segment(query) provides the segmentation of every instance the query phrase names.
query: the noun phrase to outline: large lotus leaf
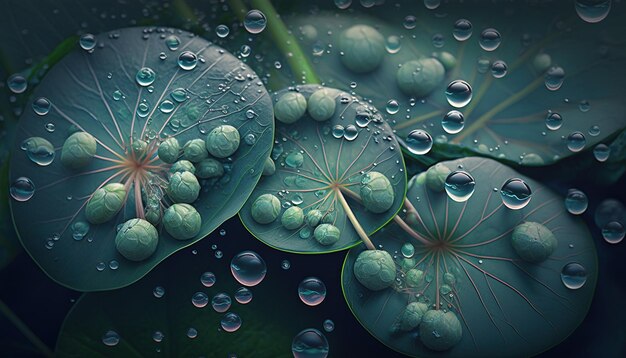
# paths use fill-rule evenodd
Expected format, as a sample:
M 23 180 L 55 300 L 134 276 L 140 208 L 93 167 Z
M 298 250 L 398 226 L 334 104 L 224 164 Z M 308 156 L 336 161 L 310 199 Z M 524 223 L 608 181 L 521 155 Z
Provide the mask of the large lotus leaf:
M 320 253 L 337 251 L 351 247 L 361 240 L 349 219 L 341 198 L 345 199 L 348 206 L 366 233 L 371 234 L 391 219 L 401 206 L 406 188 L 406 176 L 402 154 L 388 124 L 374 107 L 344 92 L 329 88 L 324 88 L 334 101 L 336 106 L 332 117 L 325 121 L 316 121 L 307 113 L 295 123 L 287 124 L 277 121 L 277 132 L 272 155 L 276 169 L 274 175 L 264 176 L 239 214 L 244 224 L 252 234 L 268 245 L 282 250 L 303 253 Z M 371 171 L 382 173 L 389 181 L 394 194 L 393 202 L 388 209 L 380 213 L 372 212 L 353 199 L 354 193 L 358 193 L 361 180 Z M 329 245 L 322 245 L 313 238 L 317 223 L 308 226 L 307 221 L 296 228 L 286 228 L 282 222 L 282 215 L 290 206 L 298 206 L 306 213 L 313 210 L 319 210 L 322 216 L 321 222 L 334 224 L 340 231 L 339 240 Z M 265 194 L 271 194 L 280 199 L 281 213 L 273 222 L 264 224 L 255 221 L 252 215 L 252 207 L 256 199 Z M 323 87 L 316 85 L 305 85 L 276 92 L 273 97 L 278 100 L 284 95 L 296 91 L 300 93 L 307 99 L 315 92 Z M 363 121 L 357 124 L 357 112 Z M 344 128 L 337 132 L 337 126 Z
M 597 276 L 597 258 L 593 240 L 583 222 L 565 211 L 563 199 L 540 184 L 493 160 L 470 157 L 441 164 L 453 171 L 461 167 L 472 175 L 476 182 L 474 194 L 464 203 L 452 201 L 443 190 L 433 192 L 422 173 L 410 181 L 406 209 L 400 216 L 411 229 L 404 230 L 399 222 L 390 224 L 373 236 L 372 240 L 395 258 L 397 280 L 395 284 L 381 291 L 370 291 L 355 278 L 354 264 L 364 246 L 354 247 L 346 257 L 342 277 L 344 295 L 352 311 L 362 325 L 379 340 L 393 349 L 412 356 L 481 357 L 532 356 L 544 351 L 564 340 L 584 319 L 593 297 Z M 405 331 L 393 330 L 408 303 L 413 301 L 423 302 L 431 309 L 450 310 L 461 323 L 462 336 L 460 342 L 447 350 L 436 352 L 423 345 L 417 333 L 437 336 L 441 331 L 424 332 L 420 327 Z M 550 230 L 556 239 L 556 248 L 545 261 L 534 263 L 523 260 L 512 245 L 512 232 L 520 223 L 537 222 Z M 532 197 L 526 207 L 515 211 L 504 206 L 499 190 L 503 183 L 514 177 L 523 179 L 532 189 Z M 578 289 L 567 289 L 561 277 L 563 267 L 573 262 L 582 265 L 587 274 L 576 277 L 578 285 L 586 277 L 586 282 Z M 542 240 L 534 232 L 540 230 L 537 224 L 527 224 L 527 238 Z M 409 260 L 410 251 L 401 247 L 408 243 L 414 246 L 415 254 Z M 422 244 L 416 237 L 428 240 L 429 245 Z
M 395 99 L 400 105 L 390 117 L 390 124 L 400 138 L 406 138 L 413 129 L 426 129 L 437 143 L 430 155 L 446 158 L 462 157 L 472 153 L 530 166 L 547 165 L 572 154 L 565 139 L 571 132 L 580 131 L 586 136 L 586 149 L 626 126 L 625 106 L 618 78 L 626 76 L 623 60 L 626 53 L 620 36 L 624 9 L 616 8 L 604 21 L 594 24 L 585 23 L 575 14 L 574 7 L 570 2 L 557 2 L 548 9 L 543 4 L 523 2 L 508 4 L 493 17 L 493 8 L 501 5 L 489 3 L 444 3 L 435 11 L 426 11 L 419 3 L 387 3 L 367 9 L 357 8 L 338 12 L 285 16 L 286 23 L 299 37 L 320 79 L 328 85 L 347 90 L 353 88 L 379 108 L 385 108 L 388 101 Z M 400 90 L 396 77 L 402 66 L 409 61 L 436 56 L 448 67 L 443 78 L 434 84 L 431 92 L 411 97 Z M 465 116 L 465 127 L 459 134 L 446 134 L 441 125 L 442 117 L 453 108 L 446 100 L 445 91 L 448 84 L 457 79 L 468 81 L 473 90 L 473 100 L 460 110 Z M 541 66 L 561 66 L 565 72 L 565 79 L 560 90 L 549 91 L 544 84 L 545 67 L 537 67 L 534 62 L 537 54 L 548 54 L 550 59 Z M 355 25 L 370 25 L 382 35 L 378 40 L 368 33 L 365 40 L 341 43 L 342 34 Z M 384 53 L 381 64 L 373 70 L 361 73 L 353 72 L 344 63 L 374 56 L 378 52 Z M 503 38 L 500 46 L 492 52 L 482 50 L 478 42 L 484 28 L 496 28 Z M 456 41 L 452 34 L 454 24 L 457 19 L 471 19 L 473 35 L 464 42 Z M 545 121 L 548 111 L 559 112 L 564 120 L 561 128 L 554 131 L 546 129 Z M 507 63 L 508 72 L 504 78 L 493 78 L 490 66 L 496 59 Z M 407 30 L 403 25 L 405 16 L 414 15 L 416 20 Z M 436 77 L 432 68 L 424 67 L 425 78 Z M 419 69 L 412 73 L 416 82 L 424 81 Z M 480 73 L 478 60 L 487 61 Z M 452 61 L 441 52 L 452 54 L 457 61 Z M 581 101 L 587 101 L 590 106 L 579 109 Z M 424 89 L 427 85 L 418 82 L 414 87 Z M 386 41 L 376 49 L 381 38 Z
M 26 201 L 10 200 L 15 225 L 25 248 L 50 277 L 68 287 L 85 291 L 111 289 L 127 285 L 139 279 L 170 254 L 202 238 L 238 211 L 257 182 L 271 147 L 273 124 L 271 101 L 261 82 L 249 68 L 219 47 L 184 31 L 170 29 L 130 28 L 96 36 L 97 45 L 92 54 L 78 48 L 55 66 L 36 89 L 20 121 L 10 167 L 10 183 L 24 176 L 34 184 L 34 195 Z M 142 262 L 129 262 L 115 250 L 116 226 L 131 218 L 143 217 L 146 199 L 164 199 L 152 209 L 165 209 L 171 202 L 165 193 L 170 165 L 161 161 L 155 153 L 157 145 L 167 137 L 177 138 L 181 146 L 191 139 L 206 139 L 208 133 L 219 125 L 231 125 L 239 131 L 241 142 L 236 152 L 227 158 L 217 159 L 224 172 L 221 176 L 200 181 L 201 187 L 199 198 L 193 204 L 203 220 L 199 232 L 188 241 L 175 240 L 160 226 L 158 246 L 154 254 Z M 92 225 L 88 233 L 76 222 L 85 222 L 85 206 L 92 194 L 103 185 L 117 182 L 126 183 L 128 195 L 123 210 L 112 220 L 100 225 Z M 71 169 L 62 163 L 62 146 L 70 133 L 78 130 L 91 134 L 97 141 L 97 154 L 85 168 Z M 22 150 L 23 141 L 32 137 L 44 138 L 54 146 L 56 154 L 52 164 L 40 165 L 29 159 L 29 155 L 42 164 L 50 159 L 39 151 Z M 195 68 L 186 71 L 176 63 L 182 51 L 189 51 L 199 57 Z M 155 80 L 150 86 L 140 86 L 135 76 L 144 66 L 155 71 Z M 31 107 L 42 96 L 51 104 L 47 114 L 40 116 Z M 176 51 L 169 50 L 165 40 L 171 35 L 177 36 L 181 43 Z M 147 143 L 147 154 L 143 155 L 139 139 Z

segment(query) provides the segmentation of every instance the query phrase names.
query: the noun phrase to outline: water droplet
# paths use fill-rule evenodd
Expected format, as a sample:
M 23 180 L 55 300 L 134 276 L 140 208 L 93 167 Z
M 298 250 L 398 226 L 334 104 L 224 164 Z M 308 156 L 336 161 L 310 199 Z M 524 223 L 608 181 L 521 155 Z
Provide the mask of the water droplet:
M 200 308 L 201 308 L 205 307 L 208 303 L 208 296 L 203 292 L 196 292 L 192 297 L 192 303 L 195 307 Z
M 433 35 L 431 39 L 432 45 L 436 48 L 441 48 L 444 46 L 445 42 L 444 36 L 442 34 L 438 33 L 437 33 Z
M 364 128 L 368 126 L 370 122 L 372 117 L 370 112 L 368 111 L 359 111 L 357 110 L 355 117 L 355 121 L 358 127 Z
M 230 266 L 233 277 L 242 285 L 250 287 L 259 284 L 265 277 L 267 270 L 264 260 L 256 253 L 252 251 L 247 250 L 239 253 L 231 260 L 231 264 Z
M 200 280 L 202 284 L 206 287 L 211 287 L 215 284 L 216 280 L 216 277 L 214 273 L 212 272 L 204 272 L 201 276 Z
M 325 336 L 319 331 L 312 328 L 308 328 L 298 333 L 294 338 L 292 342 L 292 351 L 294 358 L 327 358 L 329 351 L 329 345 Z
M 453 35 L 456 40 L 460 41 L 464 41 L 470 38 L 472 34 L 472 25 L 470 21 L 466 19 L 460 19 L 455 22 L 453 31 Z
M 22 75 L 18 73 L 11 75 L 7 80 L 7 84 L 12 93 L 19 94 L 25 92 L 27 88 L 28 84 L 27 79 Z
M 611 150 L 610 147 L 602 143 L 601 143 L 597 145 L 596 145 L 593 151 L 594 156 L 596 160 L 600 162 L 604 162 L 609 158 Z
M 402 255 L 406 258 L 412 258 L 414 255 L 415 251 L 414 247 L 411 243 L 407 242 L 401 247 L 401 251 Z
M 90 51 L 94 49 L 96 45 L 96 39 L 94 35 L 89 33 L 82 35 L 79 40 L 79 44 L 82 49 L 88 51 Z
M 576 189 L 569 189 L 566 196 L 565 201 L 565 206 L 568 212 L 574 215 L 579 215 L 585 212 L 588 206 L 588 199 L 585 193 L 580 190 Z
M 334 330 L 335 326 L 334 322 L 330 319 L 326 319 L 323 323 L 323 327 L 326 332 L 331 332 Z
M 572 152 L 578 152 L 582 150 L 585 146 L 586 144 L 586 139 L 583 133 L 576 131 L 568 135 L 567 140 L 567 145 L 568 149 Z
M 600 127 L 597 125 L 592 125 L 589 129 L 588 131 L 589 135 L 594 137 L 599 135 L 600 133 Z
M 160 103 L 159 107 L 158 107 L 161 112 L 166 114 L 170 113 L 174 110 L 175 106 L 173 102 L 167 99 L 165 99 Z
M 179 38 L 175 35 L 170 35 L 165 38 L 165 43 L 169 50 L 172 51 L 176 51 L 179 47 L 181 42 Z
M 546 117 L 545 121 L 546 127 L 550 130 L 557 130 L 561 127 L 563 123 L 563 119 L 561 115 L 559 113 L 555 112 L 549 112 Z
M 25 177 L 18 177 L 13 183 L 10 188 L 10 194 L 13 199 L 17 201 L 22 202 L 26 201 L 33 197 L 35 190 L 35 186 L 33 182 L 29 178 Z
M 79 241 L 83 239 L 88 233 L 90 229 L 90 226 L 88 222 L 82 221 L 77 221 L 71 225 L 72 235 L 73 239 L 77 241 Z
M 472 89 L 470 85 L 465 81 L 461 80 L 453 80 L 447 87 L 445 93 L 448 103 L 454 107 L 459 108 L 466 106 L 470 102 L 472 98 Z
M 398 113 L 399 109 L 399 105 L 398 101 L 394 99 L 391 99 L 387 102 L 386 107 L 386 112 L 392 115 Z
M 25 150 L 28 157 L 31 161 L 41 166 L 46 166 L 52 163 L 55 157 L 55 150 L 53 146 L 49 141 L 44 138 L 40 137 L 31 137 L 24 140 L 21 144 L 20 149 Z
M 244 19 L 244 26 L 247 31 L 252 34 L 257 34 L 263 31 L 267 25 L 267 21 L 266 17 L 264 13 L 258 10 L 254 9 L 249 11 L 246 15 Z
M 289 270 L 291 266 L 291 262 L 285 259 L 281 261 L 281 268 L 284 270 Z
M 253 295 L 251 291 L 247 288 L 245 287 L 241 287 L 235 292 L 234 296 L 236 301 L 241 304 L 246 304 L 252 301 Z
M 335 125 L 332 130 L 332 133 L 333 137 L 338 139 L 343 137 L 345 130 L 343 126 L 341 125 Z
M 408 30 L 414 29 L 416 27 L 417 21 L 416 17 L 412 15 L 409 15 L 405 17 L 403 21 L 403 27 Z
M 222 237 L 226 235 L 227 232 L 226 231 L 223 227 L 219 232 L 220 236 L 222 236 Z
M 159 57 L 160 60 L 165 60 L 167 57 L 168 56 L 164 53 L 166 52 L 160 52 Z
M 45 123 L 45 128 L 47 132 L 52 133 L 55 131 L 55 125 L 52 123 L 47 123 L 46 125 Z
M 579 110 L 584 113 L 588 112 L 590 109 L 590 104 L 588 100 L 581 100 L 579 103 Z
M 187 331 L 186 335 L 187 335 L 188 338 L 193 339 L 197 337 L 198 333 L 196 329 L 192 327 L 190 327 Z
M 96 266 L 97 271 L 102 272 L 106 268 L 106 264 L 103 262 L 99 262 Z
M 358 134 L 358 130 L 355 125 L 350 124 L 345 127 L 344 134 L 344 138 L 349 141 L 352 141 L 357 138 Z
M 492 28 L 487 28 L 482 31 L 479 40 L 479 44 L 482 49 L 486 51 L 493 51 L 498 48 L 501 42 L 501 35 L 496 29 Z
M 308 277 L 301 281 L 298 287 L 298 294 L 302 302 L 309 306 L 317 306 L 325 299 L 326 295 L 326 287 L 324 283 L 319 279 L 315 277 Z
M 433 141 L 431 135 L 427 132 L 423 130 L 414 130 L 410 132 L 405 141 L 407 149 L 413 154 L 418 155 L 422 155 L 428 153 L 431 149 L 433 145 Z
M 178 88 L 174 90 L 170 93 L 170 97 L 175 101 L 179 103 L 181 103 L 187 100 L 187 91 L 183 88 Z
M 398 53 L 401 48 L 401 41 L 400 37 L 395 35 L 392 35 L 387 37 L 386 42 L 386 49 L 388 53 L 393 54 Z
M 448 175 L 445 181 L 445 189 L 449 197 L 453 200 L 457 202 L 462 202 L 466 201 L 471 197 L 474 192 L 475 185 L 475 181 L 473 177 L 467 172 L 460 170 L 452 172 Z
M 477 61 L 477 71 L 482 74 L 486 73 L 490 68 L 491 64 L 491 62 L 489 58 L 483 57 L 479 57 Z
M 144 118 L 149 114 L 150 108 L 149 104 L 144 100 L 137 106 L 137 110 L 136 112 L 139 117 Z
M 546 71 L 544 79 L 545 81 L 545 85 L 548 90 L 555 91 L 561 88 L 564 81 L 565 73 L 562 67 L 556 66 L 552 66 Z
M 218 251 L 215 251 L 214 255 L 217 259 L 221 259 L 223 256 L 223 252 L 220 250 L 216 250 Z
M 215 311 L 219 313 L 222 313 L 227 311 L 231 306 L 232 301 L 231 300 L 230 296 L 228 294 L 221 292 L 223 293 L 217 293 L 212 299 L 212 306 Z
M 503 203 L 507 208 L 514 210 L 518 210 L 524 208 L 530 202 L 532 193 L 530 188 L 528 184 L 521 179 L 517 178 L 511 178 L 504 183 L 500 191 Z
M 602 235 L 606 242 L 612 244 L 616 244 L 620 242 L 624 239 L 625 235 L 625 228 L 620 222 L 616 221 L 611 221 L 604 226 L 602 230 Z
M 232 332 L 236 331 L 241 327 L 242 323 L 240 316 L 235 313 L 231 312 L 225 314 L 222 318 L 220 322 L 220 324 L 223 330 L 227 332 Z
M 334 0 L 334 3 L 336 7 L 342 10 L 346 9 L 352 4 L 352 0 Z
M 219 38 L 223 38 L 227 37 L 230 31 L 228 27 L 228 26 L 221 24 L 217 26 L 215 30 L 217 35 Z
M 251 54 L 252 49 L 250 46 L 246 45 L 242 45 L 240 49 L 240 51 L 241 57 L 246 58 Z
M 137 72 L 136 76 L 136 80 L 139 85 L 145 87 L 149 86 L 154 82 L 156 77 L 156 73 L 152 69 L 147 67 L 143 67 Z
M 120 339 L 118 333 L 112 330 L 107 330 L 102 337 L 102 343 L 105 345 L 110 347 L 115 346 L 119 343 Z
M 155 331 L 153 334 L 152 339 L 153 337 L 154 342 L 159 343 L 164 339 L 164 334 L 160 331 Z
M 154 297 L 158 298 L 162 298 L 165 294 L 165 289 L 161 286 L 157 286 L 153 289 L 153 293 Z
M 460 112 L 455 110 L 451 110 L 442 118 L 441 125 L 445 132 L 449 134 L 455 134 L 460 132 L 464 127 L 464 115 Z
M 109 268 L 112 270 L 117 270 L 119 267 L 119 262 L 116 260 L 111 260 L 109 263 Z
M 564 266 L 561 272 L 561 280 L 566 288 L 574 290 L 583 287 L 587 279 L 587 273 L 585 268 L 580 264 L 575 262 L 571 262 Z
M 575 0 L 575 9 L 579 17 L 584 21 L 590 23 L 596 23 L 601 21 L 606 18 L 610 11 L 611 7 L 611 0 Z
M 427 9 L 432 10 L 436 9 L 440 6 L 441 0 L 423 0 L 424 4 Z
M 113 92 L 112 98 L 116 101 L 118 101 L 123 98 L 123 93 L 118 89 Z
M 280 61 L 275 61 L 274 63 L 274 67 L 277 69 L 281 69 L 282 67 L 282 65 Z
M 186 70 L 191 70 L 195 68 L 197 64 L 198 60 L 197 56 L 194 52 L 188 51 L 184 51 L 179 55 L 178 60 L 178 64 L 181 69 Z
M 51 103 L 50 102 L 47 98 L 43 97 L 38 97 L 32 104 L 33 111 L 37 114 L 41 116 L 48 114 L 51 107 Z
M 507 73 L 508 72 L 508 68 L 507 64 L 503 61 L 501 60 L 498 60 L 494 61 L 491 67 L 491 72 L 493 77 L 496 78 L 500 78 L 504 77 Z

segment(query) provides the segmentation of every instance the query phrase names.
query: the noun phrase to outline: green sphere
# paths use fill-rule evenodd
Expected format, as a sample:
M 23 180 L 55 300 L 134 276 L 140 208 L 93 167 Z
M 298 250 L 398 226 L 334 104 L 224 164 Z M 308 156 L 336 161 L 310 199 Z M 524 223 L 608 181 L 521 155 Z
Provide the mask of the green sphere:
M 61 153 L 61 161 L 63 165 L 71 169 L 77 169 L 85 166 L 89 164 L 96 153 L 97 147 L 96 139 L 90 134 L 85 132 L 76 132 L 68 137 L 64 142 Z
M 445 189 L 445 181 L 447 177 L 451 172 L 449 168 L 439 162 L 429 168 L 426 172 L 426 184 L 429 189 L 436 192 L 443 192 Z
M 320 222 L 323 216 L 323 214 L 320 210 L 314 209 L 309 211 L 308 211 L 306 215 L 305 216 L 305 220 L 308 225 L 312 227 L 313 227 L 317 226 Z
M 381 173 L 372 171 L 363 175 L 360 188 L 360 196 L 363 202 L 363 205 L 370 211 L 374 213 L 382 213 L 390 209 L 394 202 L 395 196 L 393 188 L 387 177 Z
M 163 141 L 159 146 L 158 151 L 158 155 L 161 161 L 171 164 L 175 162 L 178 158 L 180 153 L 180 145 L 178 140 L 174 137 L 170 137 Z
M 200 178 L 205 179 L 220 177 L 224 175 L 224 169 L 222 163 L 212 158 L 207 158 L 195 164 L 196 171 L 195 169 L 195 175 Z
M 181 172 L 181 173 L 187 171 L 193 173 L 191 174 L 195 174 L 196 169 L 194 165 L 194 164 L 187 160 L 179 160 L 172 165 L 169 170 L 170 174 L 173 174 Z
M 416 261 L 415 257 L 410 258 L 402 257 L 400 261 L 399 265 L 402 270 L 406 272 L 410 270 L 416 266 L 417 262 L 417 259 Z
M 148 143 L 142 140 L 134 140 L 132 144 L 132 150 L 133 154 L 136 159 L 143 159 L 144 157 L 147 153 Z
M 291 91 L 282 95 L 278 101 L 274 104 L 274 111 L 276 119 L 281 122 L 289 124 L 298 121 L 304 114 L 307 108 L 307 102 L 305 97 L 300 93 Z
M 424 58 L 416 60 L 412 60 L 405 63 L 398 69 L 396 77 L 398 87 L 406 95 L 418 97 L 424 97 L 430 94 L 440 85 L 444 78 L 445 73 L 445 69 L 441 62 L 433 58 Z
M 440 52 L 434 53 L 434 57 L 441 62 L 445 69 L 445 71 L 449 71 L 453 69 L 456 65 L 457 61 L 455 57 L 455 56 L 448 52 L 444 51 Z
M 263 194 L 258 197 L 253 203 L 251 207 L 251 213 L 252 217 L 257 223 L 262 224 L 269 224 L 277 219 L 281 211 L 281 204 L 279 199 L 275 196 L 271 194 Z
M 195 163 L 199 162 L 208 157 L 208 153 L 206 147 L 204 139 L 194 139 L 187 141 L 183 147 L 183 158 L 191 162 Z
M 325 121 L 331 118 L 334 114 L 336 106 L 335 96 L 333 92 L 327 88 L 323 88 L 316 91 L 309 97 L 307 110 L 309 114 L 314 120 L 319 121 Z
M 381 290 L 391 286 L 396 278 L 396 270 L 394 262 L 391 256 L 387 251 L 381 250 L 365 250 L 359 254 L 354 265 L 354 273 L 358 281 L 364 286 L 370 290 L 375 291 Z
M 281 223 L 286 229 L 290 230 L 294 230 L 302 226 L 304 219 L 304 214 L 301 208 L 296 206 L 292 206 L 285 210 L 281 218 Z
M 325 223 L 330 224 L 334 223 L 336 220 L 336 211 L 332 210 L 331 211 L 327 211 L 322 217 L 321 219 L 321 223 Z
M 541 166 L 545 164 L 543 158 L 539 155 L 535 153 L 528 153 L 524 155 L 523 156 L 520 163 L 520 164 L 524 166 Z
M 551 65 L 552 64 L 550 55 L 545 53 L 540 53 L 535 56 L 533 60 L 533 66 L 534 68 L 538 73 L 542 73 L 546 71 Z
M 262 174 L 264 176 L 270 176 L 274 174 L 276 170 L 275 164 L 272 158 L 268 157 L 265 162 Z
M 217 158 L 226 158 L 234 154 L 237 150 L 240 144 L 240 135 L 238 129 L 230 125 L 220 125 L 212 130 L 207 136 L 206 141 L 206 148 L 211 155 Z
M 314 231 L 314 237 L 317 242 L 321 245 L 325 246 L 329 246 L 334 244 L 338 242 L 340 238 L 340 230 L 335 226 L 331 224 L 324 223 L 316 227 Z
M 429 349 L 437 351 L 444 351 L 449 349 L 460 342 L 462 335 L 462 327 L 460 321 L 452 311 L 445 312 L 441 310 L 431 310 L 424 313 L 419 329 L 419 337 L 422 343 Z
M 148 208 L 145 213 L 145 219 L 153 225 L 156 226 L 161 222 L 161 213 L 162 215 L 160 208 L 155 209 L 151 208 Z
M 409 287 L 417 287 L 423 283 L 424 279 L 424 272 L 421 270 L 413 268 L 411 268 L 406 272 L 405 281 L 406 285 Z
M 124 205 L 126 198 L 126 191 L 124 185 L 120 183 L 110 183 L 95 191 L 85 207 L 85 214 L 88 221 L 93 224 L 102 224 L 114 218 Z
M 557 240 L 553 233 L 548 228 L 541 224 L 536 222 L 525 222 L 515 227 L 512 234 L 512 245 L 517 254 L 524 260 L 533 263 L 538 263 L 544 261 L 553 253 L 557 246 Z
M 385 40 L 381 33 L 373 27 L 365 25 L 356 25 L 349 28 L 342 33 L 339 40 L 339 49 L 343 54 L 340 58 L 343 65 L 353 72 L 360 73 L 370 72 L 377 68 L 381 63 L 386 53 L 385 44 Z
M 143 261 L 152 255 L 156 250 L 158 243 L 159 236 L 156 228 L 146 220 L 135 218 L 125 222 L 118 232 L 115 238 L 115 245 L 118 252 L 127 259 L 133 261 Z
M 202 219 L 200 215 L 194 207 L 188 204 L 174 204 L 165 211 L 163 218 L 163 224 L 167 232 L 174 238 L 178 240 L 187 240 L 196 236 L 200 231 L 202 224 Z
M 200 190 L 200 185 L 195 175 L 190 172 L 186 171 L 184 172 L 179 172 L 175 173 L 170 177 L 167 189 L 168 196 L 176 203 L 193 203 L 198 198 Z
M 399 324 L 399 328 L 403 331 L 409 331 L 414 329 L 419 326 L 425 313 L 428 311 L 428 305 L 424 303 L 420 302 L 410 302 L 405 308 L 400 317 Z

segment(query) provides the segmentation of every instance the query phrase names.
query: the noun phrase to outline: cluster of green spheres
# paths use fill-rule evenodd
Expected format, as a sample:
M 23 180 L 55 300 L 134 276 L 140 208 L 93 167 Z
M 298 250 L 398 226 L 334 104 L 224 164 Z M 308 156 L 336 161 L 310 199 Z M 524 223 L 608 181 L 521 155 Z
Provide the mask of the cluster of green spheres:
M 374 291 L 378 291 L 389 287 L 393 284 L 396 277 L 396 269 L 395 264 L 390 254 L 384 250 L 365 250 L 359 254 L 354 264 L 354 273 L 358 281 L 364 286 L 370 290 Z
M 158 230 L 150 223 L 144 219 L 135 218 L 125 222 L 119 230 L 115 239 L 115 245 L 119 253 L 128 260 L 135 261 L 141 261 L 146 259 L 154 253 L 158 244 Z
M 365 173 L 361 181 L 360 194 L 363 204 L 368 210 L 374 213 L 382 213 L 390 209 L 394 202 L 395 196 L 393 188 L 388 178 L 382 173 L 371 171 L 372 172 Z
M 64 143 L 61 152 L 61 161 L 63 165 L 71 169 L 78 169 L 84 167 L 89 164 L 96 153 L 97 147 L 96 139 L 90 134 L 85 132 L 76 132 L 69 136 Z

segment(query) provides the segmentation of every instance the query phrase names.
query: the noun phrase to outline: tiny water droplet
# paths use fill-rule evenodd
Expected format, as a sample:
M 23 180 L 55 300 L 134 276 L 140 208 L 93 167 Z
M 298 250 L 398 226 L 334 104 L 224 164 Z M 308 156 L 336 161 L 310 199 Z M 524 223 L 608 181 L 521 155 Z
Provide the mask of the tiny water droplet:
M 25 151 L 29 159 L 33 162 L 41 166 L 47 166 L 52 163 L 55 157 L 55 150 L 53 146 L 49 141 L 44 138 L 40 137 L 31 137 L 24 140 L 21 144 L 20 148 Z
M 222 293 L 217 293 L 212 299 L 212 307 L 216 312 L 221 313 L 226 312 L 231 307 L 232 301 L 229 295 L 225 293 L 221 292 Z
M 193 339 L 197 337 L 198 333 L 196 329 L 192 327 L 190 327 L 187 331 L 186 335 L 187 335 L 188 338 Z
M 154 82 L 156 77 L 156 73 L 152 69 L 147 67 L 143 67 L 137 72 L 136 76 L 136 80 L 139 85 L 145 87 L 149 86 Z
M 181 52 L 178 58 L 178 64 L 180 68 L 187 71 L 192 70 L 197 66 L 198 59 L 196 54 L 194 52 L 190 51 L 185 51 Z
M 290 261 L 286 260 L 287 259 L 281 261 L 281 268 L 284 270 L 289 270 L 291 266 L 291 265 Z
M 223 330 L 227 332 L 232 332 L 236 331 L 241 327 L 242 323 L 240 316 L 235 313 L 231 312 L 225 314 L 222 318 L 220 322 L 220 324 Z
M 402 255 L 406 258 L 411 258 L 414 256 L 415 250 L 414 246 L 411 243 L 407 242 L 401 247 L 401 251 Z
M 346 9 L 352 4 L 352 0 L 334 0 L 334 3 L 336 7 L 342 10 Z
M 581 100 L 579 103 L 579 110 L 584 113 L 588 112 L 589 111 L 591 106 L 588 100 Z
M 576 131 L 568 135 L 567 140 L 567 145 L 568 149 L 572 152 L 579 152 L 584 149 L 584 148 L 586 144 L 586 139 L 583 133 Z
M 101 339 L 103 344 L 110 347 L 115 346 L 119 343 L 120 339 L 118 333 L 112 330 L 109 330 L 103 334 L 102 339 Z
M 550 130 L 554 131 L 560 129 L 563 123 L 563 119 L 561 115 L 559 113 L 555 112 L 549 112 L 546 117 L 545 121 L 546 127 Z
M 334 330 L 335 326 L 334 322 L 330 319 L 326 319 L 323 323 L 323 327 L 326 332 L 331 332 Z
M 13 199 L 20 202 L 25 202 L 32 198 L 35 192 L 35 186 L 33 182 L 29 178 L 25 177 L 18 177 L 12 184 L 10 188 L 10 194 Z
M 154 297 L 158 298 L 162 298 L 163 297 L 165 293 L 165 289 L 161 286 L 157 286 L 153 289 L 153 293 Z
M 453 30 L 453 35 L 456 40 L 460 41 L 464 41 L 470 38 L 472 34 L 472 25 L 470 21 L 466 19 L 460 19 L 455 22 Z
M 173 102 L 171 100 L 165 99 L 160 103 L 159 107 L 158 107 L 161 112 L 165 114 L 171 113 L 174 110 L 175 106 Z
M 168 48 L 170 51 L 174 51 L 178 49 L 180 45 L 181 42 L 178 36 L 174 35 L 170 35 L 165 38 L 165 43 Z
M 216 281 L 216 277 L 214 273 L 212 272 L 204 272 L 201 276 L 200 280 L 203 286 L 204 285 L 206 287 L 211 287 L 214 285 Z
M 196 292 L 192 297 L 192 303 L 195 307 L 200 308 L 201 308 L 205 307 L 208 303 L 208 296 L 203 292 Z
M 616 221 L 609 221 L 602 229 L 602 235 L 606 242 L 612 244 L 616 244 L 620 242 L 624 239 L 625 235 L 625 228 L 620 222 Z
M 558 66 L 551 66 L 546 72 L 544 77 L 545 83 L 546 88 L 551 91 L 555 91 L 561 88 L 564 81 L 565 76 L 565 72 L 562 67 Z
M 358 130 L 355 125 L 350 124 L 345 127 L 344 134 L 344 138 L 349 141 L 352 141 L 357 138 L 358 134 Z
M 11 75 L 7 80 L 7 84 L 12 93 L 19 94 L 25 92 L 27 88 L 28 84 L 27 79 L 22 75 L 18 73 Z
M 508 71 L 508 67 L 506 63 L 501 60 L 497 60 L 492 63 L 491 70 L 492 76 L 495 78 L 500 78 L 504 77 L 507 73 Z
M 583 287 L 586 282 L 587 278 L 587 273 L 585 268 L 581 264 L 574 262 L 566 264 L 562 269 L 561 274 L 561 280 L 564 285 L 569 289 L 575 290 Z
M 400 51 L 401 47 L 401 41 L 400 37 L 395 35 L 392 35 L 387 37 L 386 42 L 386 49 L 388 53 L 393 54 L 394 54 Z
M 600 162 L 605 162 L 609 158 L 611 150 L 609 146 L 605 145 L 607 144 L 600 143 L 594 147 L 593 153 L 596 160 Z
M 227 25 L 221 24 L 217 26 L 215 30 L 217 35 L 219 38 L 223 38 L 227 37 L 230 31 L 230 30 Z
M 568 212 L 574 215 L 579 215 L 583 214 L 586 210 L 588 206 L 588 199 L 585 193 L 580 190 L 572 188 L 568 190 L 565 200 L 565 206 Z
M 89 33 L 85 34 L 84 34 L 80 37 L 79 42 L 80 47 L 84 50 L 89 51 L 93 50 L 96 46 L 96 39 L 94 35 Z
M 343 126 L 341 125 L 335 125 L 332 130 L 332 133 L 333 137 L 338 139 L 343 137 L 345 130 Z
M 247 31 L 252 34 L 257 34 L 263 31 L 267 24 L 267 20 L 265 14 L 258 10 L 254 9 L 249 11 L 246 15 L 244 19 L 244 26 Z
M 403 27 L 408 30 L 414 29 L 415 28 L 417 24 L 417 20 L 415 16 L 411 15 L 409 15 L 405 17 L 403 21 Z
M 493 51 L 498 48 L 501 42 L 501 35 L 496 29 L 492 28 L 487 28 L 482 31 L 479 40 L 479 44 L 482 49 L 486 51 Z
M 399 105 L 398 101 L 394 99 L 391 99 L 387 102 L 386 107 L 386 112 L 392 115 L 398 113 L 399 109 Z
M 241 288 L 237 289 L 234 295 L 236 301 L 241 304 L 246 304 L 252 301 L 253 295 L 249 288 L 243 287 L 239 287 Z
M 90 225 L 88 222 L 84 221 L 77 221 L 71 225 L 72 235 L 73 239 L 77 241 L 79 241 L 83 239 L 88 233 L 90 229 Z
M 326 296 L 326 287 L 324 283 L 318 278 L 314 277 L 308 277 L 301 281 L 298 287 L 298 294 L 302 302 L 309 306 L 316 306 L 323 302 Z
M 43 97 L 39 97 L 33 102 L 32 107 L 34 112 L 38 115 L 43 116 L 49 113 L 50 107 L 51 109 L 51 104 L 49 100 L 47 98 Z
M 451 110 L 442 118 L 441 125 L 445 132 L 449 134 L 456 134 L 460 132 L 464 127 L 464 115 L 460 112 L 456 110 Z

